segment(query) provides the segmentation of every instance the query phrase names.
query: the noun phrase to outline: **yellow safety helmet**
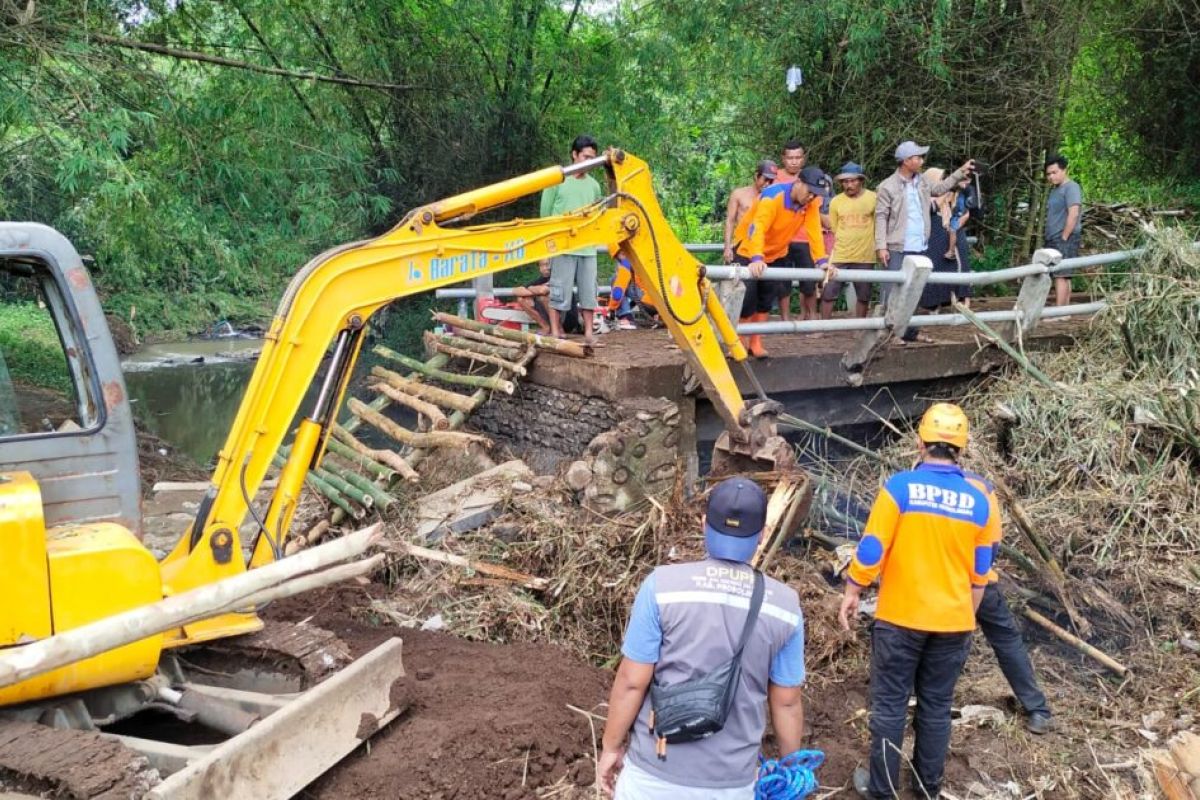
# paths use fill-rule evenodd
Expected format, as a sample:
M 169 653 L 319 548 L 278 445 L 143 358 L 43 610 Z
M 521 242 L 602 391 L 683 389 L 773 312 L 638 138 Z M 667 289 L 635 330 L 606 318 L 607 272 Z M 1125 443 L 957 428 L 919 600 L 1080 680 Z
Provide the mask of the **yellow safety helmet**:
M 918 435 L 921 441 L 928 443 L 943 442 L 963 450 L 968 444 L 969 422 L 963 410 L 958 405 L 947 403 L 935 403 L 924 413 L 918 428 Z

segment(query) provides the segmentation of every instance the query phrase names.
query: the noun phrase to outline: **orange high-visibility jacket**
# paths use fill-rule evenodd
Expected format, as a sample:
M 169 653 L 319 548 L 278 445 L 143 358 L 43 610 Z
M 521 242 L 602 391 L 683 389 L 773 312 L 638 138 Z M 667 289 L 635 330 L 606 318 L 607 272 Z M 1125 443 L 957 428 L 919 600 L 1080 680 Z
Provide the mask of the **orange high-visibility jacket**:
M 810 250 L 815 264 L 827 259 L 823 238 L 820 218 L 821 198 L 814 195 L 804 207 L 796 206 L 791 197 L 791 183 L 767 186 L 743 220 L 745 230 L 740 224 L 735 234 L 735 241 L 741 241 L 738 253 L 752 262 L 761 261 L 772 263 L 787 255 L 788 247 L 796 233 L 803 226 L 810 232 Z
M 923 463 L 912 470 L 895 474 L 878 494 L 848 573 L 849 580 L 866 587 L 878 577 L 880 582 L 876 619 L 906 628 L 929 632 L 970 632 L 975 626 L 971 588 L 986 586 L 991 565 L 998 511 L 992 497 L 966 478 L 959 466 Z

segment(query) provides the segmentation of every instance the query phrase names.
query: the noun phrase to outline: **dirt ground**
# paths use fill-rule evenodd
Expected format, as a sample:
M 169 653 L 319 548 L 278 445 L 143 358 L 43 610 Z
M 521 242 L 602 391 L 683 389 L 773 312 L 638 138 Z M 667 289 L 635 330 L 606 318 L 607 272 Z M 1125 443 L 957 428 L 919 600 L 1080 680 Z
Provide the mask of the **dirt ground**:
M 403 637 L 403 657 L 411 705 L 402 716 L 360 750 L 301 794 L 303 798 L 328 798 L 452 800 L 487 796 L 512 800 L 560 795 L 594 782 L 594 732 L 587 715 L 606 700 L 610 676 L 607 671 L 587 665 L 555 646 L 531 644 L 500 645 L 467 641 L 448 634 L 396 628 L 393 624 L 373 624 L 367 607 L 370 597 L 386 594 L 388 588 L 375 584 L 368 587 L 347 587 L 310 594 L 271 606 L 266 617 L 293 622 L 307 619 L 344 639 L 358 657 L 394 634 Z
M 339 635 L 358 656 L 394 634 L 404 639 L 404 661 L 412 705 L 396 722 L 302 793 L 301 798 L 399 798 L 417 800 L 451 800 L 455 798 L 593 798 L 594 761 L 612 672 L 591 666 L 565 650 L 546 644 L 472 642 L 447 634 L 400 628 L 372 611 L 372 598 L 392 598 L 397 590 L 377 583 L 327 590 L 271 606 L 266 617 L 295 623 L 306 619 Z M 957 704 L 987 704 L 1005 711 L 1005 722 L 990 727 L 956 726 L 947 767 L 946 788 L 956 797 L 1104 797 L 1103 788 L 1071 792 L 1054 782 L 1056 775 L 1078 758 L 1083 731 L 1058 732 L 1039 739 L 1025 732 L 1007 705 L 1008 690 L 990 652 L 979 642 L 959 686 Z M 826 626 L 836 612 L 836 595 L 810 584 L 802 593 L 808 622 L 822 631 L 811 643 L 806 711 L 810 747 L 824 751 L 827 762 L 818 772 L 822 790 L 815 797 L 851 798 L 850 776 L 867 751 L 866 701 L 867 697 L 866 635 L 843 640 L 835 653 L 823 647 Z M 1034 659 L 1048 680 L 1052 703 L 1062 705 L 1075 690 L 1070 684 L 1079 678 L 1056 648 L 1034 644 Z M 999 793 L 997 787 L 1011 781 L 1021 794 Z M 1126 759 L 1111 752 L 1098 756 L 1107 762 Z

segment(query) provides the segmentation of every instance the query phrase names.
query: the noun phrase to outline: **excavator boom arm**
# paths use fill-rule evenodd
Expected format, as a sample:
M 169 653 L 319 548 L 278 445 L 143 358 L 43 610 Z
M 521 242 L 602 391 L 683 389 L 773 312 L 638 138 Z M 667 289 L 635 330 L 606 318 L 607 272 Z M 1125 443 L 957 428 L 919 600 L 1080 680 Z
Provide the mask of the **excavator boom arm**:
M 652 189 L 650 171 L 643 161 L 614 149 L 595 159 L 568 167 L 545 169 L 416 209 L 384 236 L 334 248 L 312 259 L 290 282 L 267 334 L 265 344 L 227 440 L 220 451 L 211 486 L 190 529 L 163 563 L 164 585 L 171 594 L 246 570 L 237 531 L 331 343 L 335 348 L 318 399 L 303 418 L 264 521 L 265 534 L 258 538 L 251 565 L 267 562 L 280 553 L 305 475 L 323 456 L 324 443 L 344 393 L 371 314 L 391 301 L 583 248 L 608 247 L 627 260 L 730 431 L 737 437 L 742 432 L 744 403 L 725 359 L 726 350 L 737 361 L 747 356 L 704 274 L 704 267 L 687 252 L 668 225 Z M 605 167 L 611 193 L 599 204 L 562 216 L 465 227 L 442 227 L 562 182 L 580 170 Z M 224 635 L 218 623 L 207 631 L 182 635 L 179 644 Z

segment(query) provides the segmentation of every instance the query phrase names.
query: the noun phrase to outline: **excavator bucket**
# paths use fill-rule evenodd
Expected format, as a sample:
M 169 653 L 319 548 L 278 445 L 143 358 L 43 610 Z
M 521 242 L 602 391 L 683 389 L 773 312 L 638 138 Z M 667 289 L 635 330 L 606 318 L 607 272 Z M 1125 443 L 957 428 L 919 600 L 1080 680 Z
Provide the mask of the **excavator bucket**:
M 715 443 L 712 460 L 711 474 L 716 477 L 728 475 L 761 472 L 777 472 L 790 473 L 799 469 L 794 449 L 776 430 L 776 418 L 784 410 L 780 403 L 769 399 L 747 403 L 742 413 L 740 430 L 723 432 Z

